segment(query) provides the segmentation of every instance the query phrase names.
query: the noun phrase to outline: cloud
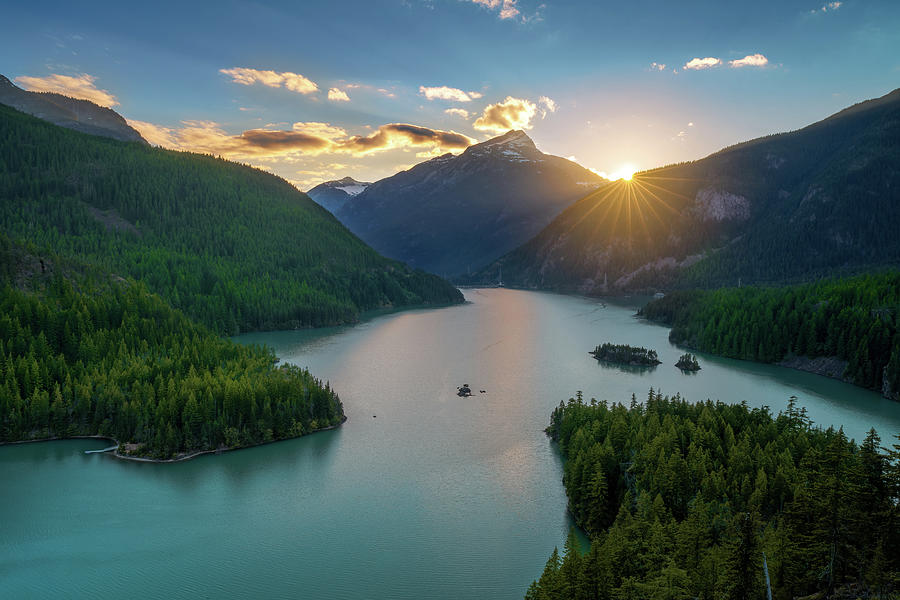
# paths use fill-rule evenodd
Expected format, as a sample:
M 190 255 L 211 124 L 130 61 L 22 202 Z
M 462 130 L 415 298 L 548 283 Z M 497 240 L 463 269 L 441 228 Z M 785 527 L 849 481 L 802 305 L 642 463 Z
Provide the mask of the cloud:
M 700 70 L 715 67 L 720 65 L 723 63 L 720 59 L 713 57 L 707 57 L 705 58 L 693 58 L 684 65 L 683 69 L 694 70 Z
M 474 91 L 466 92 L 460 89 L 446 86 L 428 87 L 424 86 L 420 86 L 419 93 L 424 96 L 429 100 L 437 100 L 435 99 L 463 102 L 468 102 L 474 99 L 478 99 L 482 97 L 482 93 Z
M 743 58 L 729 61 L 729 66 L 733 68 L 739 68 L 747 66 L 760 67 L 767 65 L 769 61 L 764 55 L 757 53 L 752 55 L 748 55 Z
M 457 132 L 437 130 L 415 125 L 399 123 L 395 123 L 380 126 L 377 131 L 367 136 L 354 136 L 336 143 L 336 151 L 359 155 L 363 155 L 378 151 L 394 148 L 410 146 L 428 146 L 446 151 L 463 149 L 475 142 L 471 138 Z
M 349 136 L 343 128 L 320 122 L 296 122 L 290 130 L 276 129 L 251 129 L 236 135 L 227 134 L 216 122 L 200 121 L 184 121 L 181 128 L 168 128 L 141 121 L 130 120 L 131 124 L 151 143 L 173 149 L 197 152 L 253 161 L 287 157 L 294 155 L 345 154 L 361 156 L 392 149 L 409 147 L 426 149 L 432 151 L 439 149 L 443 152 L 464 149 L 475 141 L 463 134 L 402 123 L 393 123 L 380 126 L 376 131 L 368 135 Z
M 230 76 L 233 82 L 249 86 L 258 83 L 270 87 L 277 88 L 282 87 L 301 94 L 309 94 L 318 91 L 318 86 L 313 82 L 304 76 L 293 72 L 278 72 L 270 70 L 258 70 L 249 68 L 235 67 L 228 69 L 220 69 L 220 73 Z
M 542 118 L 546 117 L 547 113 L 553 113 L 557 111 L 558 106 L 556 102 L 552 99 L 546 96 L 540 96 L 538 103 L 543 107 L 542 114 Z
M 652 62 L 650 65 L 651 70 L 654 70 L 661 71 L 665 70 L 667 65 L 662 63 Z
M 83 73 L 76 76 L 53 74 L 43 77 L 20 76 L 15 78 L 15 82 L 21 84 L 25 89 L 35 92 L 54 92 L 70 97 L 88 100 L 104 107 L 112 107 L 119 104 L 117 98 L 106 90 L 98 89 L 94 84 L 96 77 Z
M 499 10 L 498 15 L 501 20 L 509 19 L 513 19 L 520 15 L 520 12 L 517 6 L 517 0 L 471 0 L 471 2 L 481 5 L 491 10 Z
M 810 11 L 812 14 L 821 13 L 833 12 L 839 9 L 843 4 L 843 2 L 839 1 L 826 2 L 820 9 L 815 9 Z
M 473 127 L 478 130 L 501 133 L 513 129 L 530 129 L 532 120 L 538 107 L 528 100 L 509 96 L 502 102 L 488 105 L 484 110 L 482 115 L 473 123 Z
M 467 110 L 459 108 L 450 108 L 443 111 L 449 115 L 455 115 L 463 118 L 464 119 L 469 119 L 470 114 Z
M 340 139 L 348 136 L 347 132 L 343 128 L 322 122 L 297 122 L 292 125 L 292 130 L 305 133 L 332 140 Z
M 327 96 L 329 100 L 334 101 L 349 101 L 350 99 L 346 92 L 343 91 L 338 88 L 329 88 Z

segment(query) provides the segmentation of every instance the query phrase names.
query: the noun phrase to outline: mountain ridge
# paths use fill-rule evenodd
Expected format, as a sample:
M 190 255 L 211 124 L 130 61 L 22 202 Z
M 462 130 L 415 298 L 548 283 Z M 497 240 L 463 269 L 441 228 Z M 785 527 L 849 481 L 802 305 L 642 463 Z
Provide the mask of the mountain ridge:
M 860 103 L 798 130 L 761 137 L 724 148 L 696 161 L 665 166 L 635 174 L 631 182 L 622 181 L 579 199 L 532 239 L 463 282 L 494 282 L 501 267 L 506 284 L 593 294 L 653 292 L 676 287 L 713 287 L 738 284 L 796 282 L 833 273 L 853 273 L 874 266 L 900 263 L 900 243 L 892 233 L 900 224 L 900 89 L 878 98 Z
M 450 275 L 461 273 L 488 263 L 529 238 L 587 189 L 604 185 L 604 179 L 570 160 L 542 153 L 524 131 L 512 130 L 504 134 L 471 146 L 458 155 L 447 153 L 430 159 L 370 185 L 361 193 L 351 198 L 335 214 L 348 228 L 385 255 L 430 271 Z
M 115 139 L 121 141 L 147 143 L 141 135 L 120 115 L 108 107 L 103 107 L 87 100 L 75 98 L 52 92 L 32 92 L 21 89 L 0 73 L 0 103 L 53 124 L 84 133 Z
M 59 127 L 5 106 L 0 106 L 0 197 L 0 230 L 17 242 L 26 240 L 35 246 L 146 283 L 149 289 L 194 319 L 220 333 L 354 323 L 362 311 L 380 308 L 461 303 L 462 293 L 445 281 L 378 255 L 325 210 L 285 180 L 261 170 L 210 156 L 169 150 L 93 136 Z

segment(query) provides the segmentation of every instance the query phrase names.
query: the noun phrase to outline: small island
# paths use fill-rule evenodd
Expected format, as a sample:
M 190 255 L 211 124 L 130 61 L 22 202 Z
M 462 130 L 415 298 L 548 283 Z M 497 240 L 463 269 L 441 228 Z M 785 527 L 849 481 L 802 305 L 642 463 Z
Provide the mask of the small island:
M 684 353 L 679 359 L 675 366 L 684 371 L 688 371 L 695 372 L 700 370 L 701 368 L 697 360 L 696 356 L 690 353 Z
M 596 347 L 590 354 L 599 361 L 631 366 L 648 367 L 656 366 L 662 362 L 658 360 L 657 351 L 650 349 L 618 344 L 605 343 Z

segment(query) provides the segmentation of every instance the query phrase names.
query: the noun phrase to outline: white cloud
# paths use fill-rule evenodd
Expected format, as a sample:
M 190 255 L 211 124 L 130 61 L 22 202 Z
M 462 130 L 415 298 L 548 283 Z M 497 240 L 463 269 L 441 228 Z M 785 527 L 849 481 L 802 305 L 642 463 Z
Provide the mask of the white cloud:
M 15 78 L 15 82 L 20 84 L 27 90 L 37 92 L 52 92 L 75 98 L 87 100 L 105 107 L 111 107 L 119 104 L 117 98 L 106 90 L 98 89 L 94 84 L 96 77 L 85 73 L 75 76 L 53 74 L 43 77 L 20 76 Z
M 826 2 L 820 9 L 815 9 L 810 11 L 812 14 L 821 13 L 833 12 L 839 9 L 843 4 L 843 2 L 839 1 Z
M 760 67 L 767 65 L 769 61 L 764 55 L 757 53 L 752 55 L 748 55 L 743 58 L 729 61 L 729 66 L 733 68 L 739 68 L 747 66 Z
M 547 113 L 553 113 L 557 111 L 558 105 L 554 100 L 546 96 L 541 96 L 539 99 L 539 104 L 543 107 L 542 114 L 542 118 L 546 117 Z
M 419 93 L 424 96 L 429 100 L 446 100 L 460 102 L 469 102 L 475 99 L 482 98 L 482 93 L 473 91 L 466 92 L 458 88 L 454 88 L 446 86 L 438 86 L 432 87 L 420 86 Z
M 464 119 L 469 119 L 470 114 L 467 110 L 459 108 L 449 108 L 444 111 L 446 114 L 458 116 Z
M 236 67 L 228 69 L 220 69 L 220 72 L 231 77 L 233 82 L 249 86 L 258 83 L 270 87 L 277 88 L 282 87 L 301 94 L 309 94 L 318 91 L 318 86 L 303 75 L 291 72 L 278 72 L 270 70 L 258 70 L 249 68 Z
M 652 62 L 650 65 L 651 70 L 661 71 L 665 70 L 667 65 L 663 63 Z
M 346 92 L 337 88 L 329 88 L 327 96 L 329 100 L 334 101 L 349 101 L 350 99 Z
M 683 69 L 694 70 L 700 70 L 715 67 L 720 65 L 723 63 L 720 59 L 713 57 L 707 57 L 705 58 L 693 58 L 684 65 Z
M 537 110 L 537 106 L 528 100 L 509 96 L 502 102 L 488 105 L 484 110 L 482 115 L 473 123 L 473 127 L 478 130 L 501 133 L 514 129 L 528 129 L 532 127 L 531 122 Z

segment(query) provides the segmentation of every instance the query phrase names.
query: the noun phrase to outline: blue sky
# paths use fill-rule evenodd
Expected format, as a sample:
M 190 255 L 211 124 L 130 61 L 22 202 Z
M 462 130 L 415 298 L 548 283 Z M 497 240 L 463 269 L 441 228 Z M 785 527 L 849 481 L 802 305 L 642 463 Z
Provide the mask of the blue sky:
M 599 2 L 508 0 L 334 0 L 327 2 L 168 2 L 123 4 L 108 2 L 15 2 L 4 8 L 6 26 L 0 44 L 0 72 L 30 89 L 54 89 L 105 101 L 161 145 L 215 153 L 270 169 L 304 189 L 320 180 L 348 175 L 372 181 L 437 154 L 501 133 L 508 126 L 526 129 L 543 151 L 570 157 L 595 170 L 615 174 L 626 162 L 642 168 L 701 157 L 723 146 L 768 133 L 798 128 L 856 102 L 900 88 L 900 2 L 893 0 L 710 2 Z

